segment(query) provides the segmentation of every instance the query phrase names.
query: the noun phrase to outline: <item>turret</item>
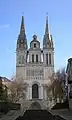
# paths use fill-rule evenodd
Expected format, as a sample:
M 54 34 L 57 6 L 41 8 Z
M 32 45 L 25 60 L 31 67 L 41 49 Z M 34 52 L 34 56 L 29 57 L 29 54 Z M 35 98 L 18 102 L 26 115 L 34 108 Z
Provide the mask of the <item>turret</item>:
M 45 32 L 43 40 L 43 48 L 49 48 L 50 44 L 50 38 L 49 33 L 48 20 L 48 16 L 46 16 L 46 23 Z
M 52 37 L 52 35 L 50 35 L 48 22 L 48 16 L 46 16 L 46 23 L 45 32 L 43 40 L 43 49 L 52 48 L 53 44 Z
M 28 47 L 27 44 L 27 40 L 25 30 L 24 21 L 24 17 L 22 16 L 21 24 L 20 29 L 20 34 L 18 36 L 17 45 L 16 52 L 16 56 L 17 66 L 22 65 L 24 65 L 27 61 L 27 51 Z
M 36 35 L 33 35 L 33 38 L 31 42 L 30 43 L 29 56 L 29 62 L 33 64 L 37 64 L 41 63 L 41 54 L 40 41 L 39 43 L 38 39 Z
M 52 35 L 50 35 L 51 41 L 50 40 L 51 44 L 51 48 L 54 48 L 53 41 Z
M 52 35 L 50 35 L 48 21 L 48 16 L 46 14 L 46 26 L 45 24 L 46 28 L 45 26 L 45 32 L 43 40 L 43 58 L 44 64 L 45 66 L 49 66 L 53 67 L 54 65 L 54 53 L 53 40 Z

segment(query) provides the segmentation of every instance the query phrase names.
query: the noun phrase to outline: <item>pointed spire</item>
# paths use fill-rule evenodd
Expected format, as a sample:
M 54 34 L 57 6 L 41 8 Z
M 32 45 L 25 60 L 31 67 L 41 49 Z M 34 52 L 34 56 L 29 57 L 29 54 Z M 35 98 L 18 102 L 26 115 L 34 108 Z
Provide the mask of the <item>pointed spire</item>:
M 17 42 L 21 45 L 19 46 L 23 46 L 23 47 L 27 49 L 27 40 L 25 32 L 24 20 L 24 16 L 22 15 L 21 25 L 20 29 L 20 33 L 18 37 L 18 41 Z M 24 45 L 22 45 L 22 44 L 23 44 Z
M 25 28 L 24 23 L 24 16 L 22 16 L 21 24 L 20 31 L 19 39 L 22 40 L 20 39 L 25 40 L 26 40 Z
M 20 32 L 23 31 L 25 32 L 24 23 L 24 16 L 22 16 L 21 25 Z
M 48 34 L 49 33 L 48 22 L 48 13 L 46 13 L 46 23 L 45 34 L 47 33 Z
M 46 38 L 48 41 L 49 43 L 50 35 L 48 23 L 48 13 L 46 13 L 46 23 L 45 34 Z
M 45 33 L 43 41 L 43 48 L 49 48 L 50 46 L 50 33 L 48 23 L 48 13 L 46 13 L 46 22 Z

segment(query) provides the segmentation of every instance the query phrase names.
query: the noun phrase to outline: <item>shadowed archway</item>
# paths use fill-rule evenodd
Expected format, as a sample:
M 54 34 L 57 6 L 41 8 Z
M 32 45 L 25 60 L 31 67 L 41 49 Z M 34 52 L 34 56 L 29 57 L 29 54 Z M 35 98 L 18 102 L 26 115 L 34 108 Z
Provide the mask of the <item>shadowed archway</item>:
M 41 110 L 41 105 L 37 102 L 33 102 L 30 106 L 29 110 L 30 109 L 31 109 L 35 110 L 37 109 Z
M 32 85 L 32 99 L 35 98 L 39 98 L 39 89 L 38 91 L 39 87 L 38 89 L 38 83 L 37 85 L 36 83 Z

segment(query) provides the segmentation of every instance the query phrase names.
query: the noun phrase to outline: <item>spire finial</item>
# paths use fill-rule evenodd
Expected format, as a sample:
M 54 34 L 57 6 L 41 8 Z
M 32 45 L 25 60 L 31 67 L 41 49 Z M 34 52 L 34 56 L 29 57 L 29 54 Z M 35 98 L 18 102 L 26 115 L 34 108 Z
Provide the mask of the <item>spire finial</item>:
M 46 12 L 46 20 L 48 20 L 48 12 Z
M 24 31 L 25 33 L 24 22 L 24 16 L 22 15 L 21 25 L 20 30 L 20 32 Z M 22 14 L 23 14 L 23 13 L 22 12 Z
M 46 24 L 48 24 L 48 13 L 46 11 Z
M 22 15 L 21 27 L 25 26 L 24 25 L 24 17 Z
M 22 12 L 22 16 L 24 16 L 24 12 Z

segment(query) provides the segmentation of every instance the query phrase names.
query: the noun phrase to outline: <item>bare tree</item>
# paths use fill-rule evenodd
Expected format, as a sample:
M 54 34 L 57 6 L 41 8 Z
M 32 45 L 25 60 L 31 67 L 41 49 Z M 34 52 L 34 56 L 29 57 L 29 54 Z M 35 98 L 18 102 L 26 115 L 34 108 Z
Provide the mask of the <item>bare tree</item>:
M 19 102 L 20 98 L 21 98 L 25 99 L 26 95 L 27 85 L 27 83 L 23 82 L 23 78 L 21 77 L 18 78 L 20 79 L 16 79 L 16 77 L 14 75 L 12 78 L 12 81 L 9 87 L 10 91 L 10 93 L 9 97 L 8 97 L 10 101 L 15 102 Z
M 54 89 L 53 84 L 55 73 L 53 73 L 52 76 L 49 77 L 50 80 L 50 84 L 45 85 L 47 95 L 47 99 L 53 100 L 52 99 L 54 95 L 53 94 L 53 92 L 54 90 L 52 89 Z
M 65 92 L 65 81 L 66 77 L 65 79 L 66 75 L 64 67 L 63 69 L 60 70 L 62 71 L 59 70 L 50 77 L 51 83 L 49 86 L 46 86 L 47 96 L 50 97 L 51 97 L 55 99 L 56 102 L 58 97 L 60 102 L 62 102 L 60 101 L 64 98 Z

